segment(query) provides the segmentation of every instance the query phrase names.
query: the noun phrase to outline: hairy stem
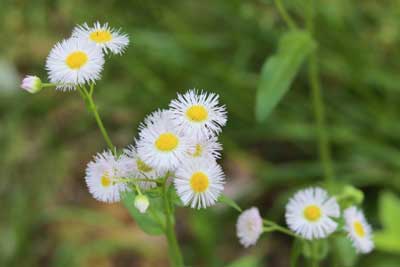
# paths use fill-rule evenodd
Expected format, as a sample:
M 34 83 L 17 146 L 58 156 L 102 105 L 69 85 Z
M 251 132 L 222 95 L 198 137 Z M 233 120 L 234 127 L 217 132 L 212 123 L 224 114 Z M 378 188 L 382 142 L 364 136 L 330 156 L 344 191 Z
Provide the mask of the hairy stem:
M 318 145 L 319 155 L 323 168 L 325 179 L 329 188 L 331 188 L 333 182 L 334 172 L 332 163 L 329 139 L 327 132 L 325 120 L 325 113 L 324 102 L 323 102 L 321 86 L 319 78 L 319 68 L 317 60 L 317 55 L 315 50 L 311 55 L 309 60 L 308 69 L 308 75 L 311 92 L 312 101 L 316 123 L 317 128 L 318 140 Z M 314 16 L 315 10 L 314 0 L 309 0 L 307 11 L 307 29 L 312 36 L 314 33 Z
M 297 25 L 296 24 L 287 11 L 285 7 L 282 2 L 282 0 L 274 0 L 275 5 L 280 14 L 280 15 L 290 29 L 293 30 L 297 29 Z
M 168 172 L 165 178 L 163 186 L 164 210 L 166 217 L 166 226 L 165 233 L 167 240 L 168 244 L 168 248 L 171 267 L 184 267 L 183 259 L 177 239 L 174 227 L 174 223 L 171 217 L 175 215 L 172 213 L 168 193 L 168 184 L 167 186 Z
M 92 98 L 94 88 L 94 84 L 92 84 L 90 88 L 90 92 L 89 92 L 84 88 L 78 87 L 78 89 L 85 101 L 86 105 L 93 115 L 99 128 L 106 143 L 110 150 L 115 154 L 115 147 L 112 142 L 106 130 L 99 114 L 97 108 L 96 104 L 94 103 L 93 96 Z

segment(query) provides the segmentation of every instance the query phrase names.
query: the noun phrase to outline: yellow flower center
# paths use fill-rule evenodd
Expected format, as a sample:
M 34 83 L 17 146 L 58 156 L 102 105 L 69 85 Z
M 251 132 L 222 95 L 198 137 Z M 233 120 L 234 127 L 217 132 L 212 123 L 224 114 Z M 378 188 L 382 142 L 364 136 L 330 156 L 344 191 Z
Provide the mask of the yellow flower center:
M 195 122 L 201 122 L 207 119 L 208 117 L 208 112 L 204 106 L 198 105 L 194 105 L 187 109 L 186 114 L 189 119 Z
M 168 152 L 173 150 L 178 146 L 179 140 L 177 136 L 171 133 L 162 133 L 158 138 L 155 143 L 156 148 L 161 151 Z
M 112 40 L 112 35 L 109 31 L 103 30 L 99 30 L 91 33 L 90 34 L 89 38 L 93 41 L 97 43 L 104 43 L 109 41 Z
M 209 179 L 207 175 L 202 172 L 196 172 L 191 176 L 190 183 L 191 187 L 195 193 L 201 193 L 207 190 L 209 186 Z
M 65 61 L 68 66 L 72 69 L 79 69 L 84 65 L 85 65 L 88 60 L 88 57 L 86 53 L 81 51 L 75 51 L 68 55 L 68 56 Z
M 321 216 L 321 210 L 318 206 L 314 205 L 310 205 L 306 207 L 304 211 L 304 215 L 306 219 L 313 222 L 319 220 Z
M 152 171 L 153 169 L 144 162 L 142 160 L 138 159 L 136 161 L 138 170 L 145 173 Z
M 364 237 L 366 233 L 365 232 L 364 228 L 361 222 L 359 221 L 355 221 L 353 224 L 354 230 L 357 235 L 361 237 Z
M 195 152 L 193 153 L 193 157 L 200 157 L 202 154 L 203 149 L 202 148 L 200 144 L 197 144 L 195 148 Z
M 109 173 L 104 173 L 102 177 L 101 178 L 101 185 L 104 187 L 109 187 L 111 184 L 111 180 L 108 174 Z

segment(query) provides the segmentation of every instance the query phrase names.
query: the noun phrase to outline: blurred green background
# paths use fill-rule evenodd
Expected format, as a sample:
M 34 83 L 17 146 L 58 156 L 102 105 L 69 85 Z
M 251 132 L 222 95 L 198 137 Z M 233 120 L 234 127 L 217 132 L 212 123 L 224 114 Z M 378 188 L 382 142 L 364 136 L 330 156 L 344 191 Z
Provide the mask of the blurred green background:
M 74 26 L 86 22 L 107 22 L 129 34 L 131 42 L 124 56 L 111 56 L 106 63 L 103 78 L 98 84 L 95 95 L 102 116 L 114 142 L 121 148 L 132 142 L 138 125 L 146 114 L 160 107 L 165 107 L 176 94 L 193 87 L 219 93 L 229 112 L 229 120 L 220 140 L 224 146 L 223 165 L 228 177 L 225 193 L 237 200 L 242 207 L 258 206 L 263 216 L 276 220 L 283 224 L 284 204 L 293 191 L 321 179 L 322 171 L 318 158 L 313 114 L 306 72 L 302 69 L 291 89 L 265 123 L 256 123 L 254 113 L 255 95 L 262 63 L 275 51 L 280 35 L 287 30 L 271 0 L 181 1 L 53 0 L 0 0 L 0 267 L 77 266 L 167 266 L 166 244 L 163 238 L 147 236 L 134 224 L 121 204 L 107 205 L 94 201 L 87 191 L 83 178 L 86 164 L 94 154 L 106 147 L 93 119 L 87 112 L 77 92 L 58 92 L 50 89 L 32 96 L 18 88 L 23 74 L 36 74 L 45 79 L 44 63 L 51 47 L 58 41 L 69 36 Z M 317 0 L 316 37 L 319 44 L 319 59 L 324 98 L 337 180 L 355 185 L 365 192 L 364 210 L 376 231 L 377 248 L 371 255 L 356 257 L 346 240 L 338 239 L 330 245 L 338 247 L 328 260 L 339 266 L 399 267 L 400 259 L 400 123 L 400 2 L 396 0 L 375 1 Z M 290 239 L 279 234 L 265 234 L 256 247 L 243 250 L 235 236 L 236 212 L 221 205 L 204 211 L 178 209 L 177 230 L 187 264 L 191 266 L 220 267 L 289 266 Z M 299 23 L 303 23 L 304 0 L 284 1 L 290 12 Z

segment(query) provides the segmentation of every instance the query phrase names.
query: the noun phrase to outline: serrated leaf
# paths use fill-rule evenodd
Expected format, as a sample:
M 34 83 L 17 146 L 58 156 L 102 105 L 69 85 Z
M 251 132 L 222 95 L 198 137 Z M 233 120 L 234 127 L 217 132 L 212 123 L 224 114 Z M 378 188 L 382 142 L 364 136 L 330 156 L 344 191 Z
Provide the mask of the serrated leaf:
M 316 44 L 308 33 L 303 31 L 292 31 L 283 35 L 280 40 L 276 54 L 266 60 L 262 68 L 260 79 L 257 91 L 256 106 L 256 119 L 260 122 L 265 120 L 288 90 L 294 78 L 308 55 L 316 48 Z
M 135 208 L 134 204 L 134 200 L 136 196 L 135 192 L 131 191 L 132 192 L 124 192 L 122 195 L 122 201 L 124 205 L 128 210 L 130 214 L 136 222 L 141 229 L 148 234 L 153 235 L 160 235 L 164 233 L 165 217 L 164 213 L 162 212 L 161 205 L 162 200 L 158 197 L 149 197 L 150 205 L 146 213 L 142 214 Z
M 238 204 L 232 199 L 222 194 L 221 195 L 219 198 L 219 202 L 226 204 L 231 207 L 240 212 L 242 212 L 242 210 Z

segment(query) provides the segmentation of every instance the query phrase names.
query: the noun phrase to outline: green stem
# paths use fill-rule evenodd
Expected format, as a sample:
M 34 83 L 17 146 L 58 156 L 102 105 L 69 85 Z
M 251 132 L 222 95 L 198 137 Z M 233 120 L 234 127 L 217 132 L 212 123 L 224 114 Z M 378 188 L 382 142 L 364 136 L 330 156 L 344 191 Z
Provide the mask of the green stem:
M 163 194 L 164 202 L 163 200 L 165 215 L 166 213 L 166 224 L 165 233 L 168 243 L 168 248 L 171 266 L 172 267 L 184 267 L 183 259 L 177 239 L 174 227 L 174 223 L 171 218 L 171 216 L 174 216 L 169 202 L 168 189 L 167 181 L 169 176 L 167 172 L 163 185 Z
M 323 103 L 321 86 L 319 78 L 319 67 L 317 61 L 317 55 L 315 50 L 311 55 L 309 60 L 308 69 L 308 76 L 311 89 L 311 93 L 312 101 L 316 122 L 318 137 L 318 145 L 319 155 L 323 168 L 325 179 L 329 188 L 332 188 L 334 173 L 332 163 L 329 139 L 326 128 L 324 103 Z M 309 0 L 309 4 L 307 10 L 307 28 L 311 35 L 315 34 L 314 33 L 314 0 Z
M 268 231 L 277 231 L 293 237 L 296 238 L 300 238 L 300 236 L 299 236 L 288 229 L 279 225 L 276 223 L 272 221 L 266 220 L 265 219 L 263 220 L 264 224 L 268 227 L 264 228 L 264 229 Z
M 297 29 L 297 25 L 296 24 L 287 11 L 281 0 L 274 0 L 276 6 L 280 14 L 280 15 L 290 29 L 293 30 Z
M 94 102 L 92 97 L 94 84 L 91 84 L 90 94 L 84 87 L 78 87 L 78 89 L 84 99 L 86 104 L 88 108 L 94 116 L 97 124 L 109 149 L 115 154 L 115 147 L 112 142 L 105 128 L 97 109 L 97 107 Z

